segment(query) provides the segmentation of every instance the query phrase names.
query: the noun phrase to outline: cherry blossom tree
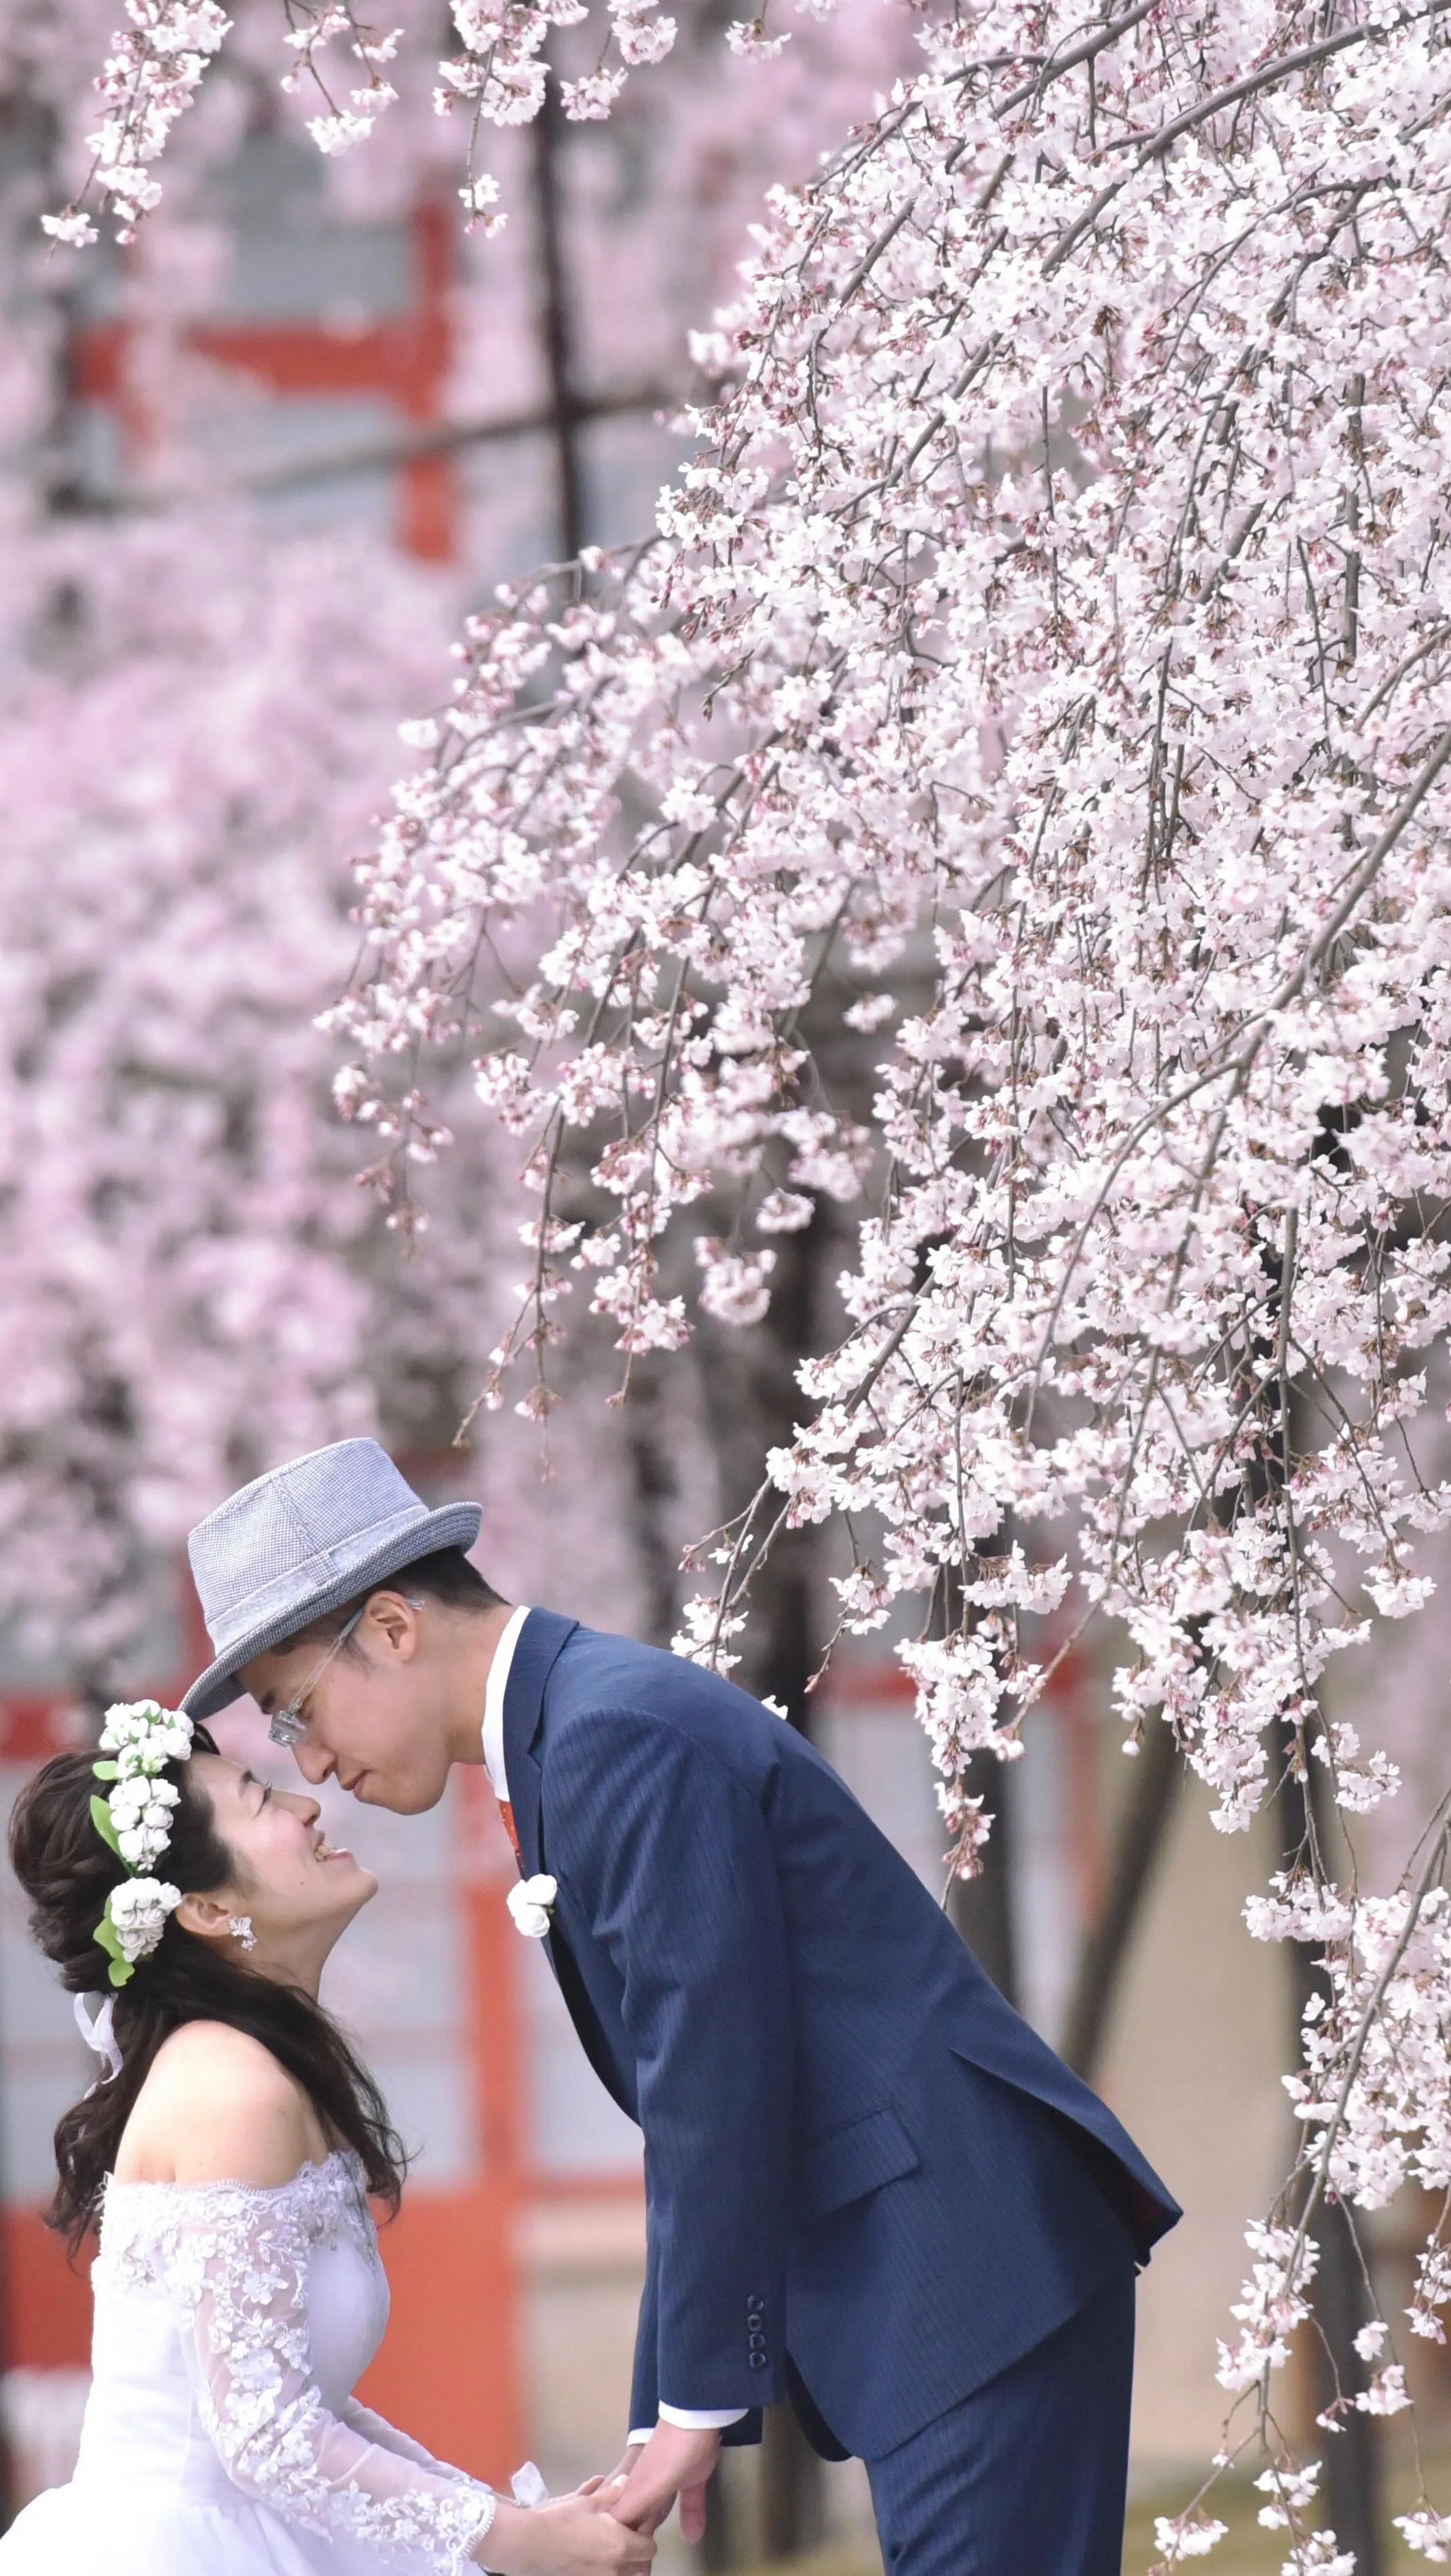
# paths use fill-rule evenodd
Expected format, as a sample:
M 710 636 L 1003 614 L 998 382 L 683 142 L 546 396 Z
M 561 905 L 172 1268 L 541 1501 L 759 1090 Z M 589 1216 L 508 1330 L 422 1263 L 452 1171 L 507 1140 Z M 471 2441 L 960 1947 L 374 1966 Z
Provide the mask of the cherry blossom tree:
M 728 1664 L 764 1565 L 793 1525 L 840 1527 L 842 1626 L 867 1632 L 908 1611 L 919 1633 L 901 1649 L 938 1762 L 954 1868 L 976 1866 L 985 1824 L 967 1766 L 983 1750 L 1011 1763 L 1049 1671 L 1037 1639 L 1113 1622 L 1127 1751 L 1167 1727 L 1235 1832 L 1272 1793 L 1299 1825 L 1250 1929 L 1320 1953 L 1292 2095 L 1303 2145 L 1281 2201 L 1251 2233 L 1253 2268 L 1219 2372 L 1235 2406 L 1222 2460 L 1264 2444 L 1265 2513 L 1297 2570 L 1350 2568 L 1280 2418 L 1277 2375 L 1310 2313 L 1325 2210 L 1374 2211 L 1412 2182 L 1438 2196 L 1409 2324 L 1438 2342 L 1451 2289 L 1447 1799 L 1394 1828 L 1395 1762 L 1351 1721 L 1331 1662 L 1424 1605 L 1451 1496 L 1431 1435 L 1447 1309 L 1446 767 L 1451 755 L 1445 555 L 1447 48 L 1441 7 L 1252 0 L 1084 17 L 1053 1 L 989 0 L 921 27 L 922 65 L 814 179 L 776 193 L 736 308 L 695 344 L 720 398 L 694 415 L 701 450 L 638 547 L 518 581 L 467 625 L 464 667 L 361 877 L 368 958 L 332 1022 L 354 1053 L 337 1099 L 368 1131 L 391 1216 L 415 1222 L 414 1171 L 446 1142 L 431 1067 L 466 1055 L 484 1111 L 519 1146 L 538 1199 L 531 1274 L 501 1326 L 484 1398 L 546 1415 L 569 1296 L 613 1329 L 625 1373 L 712 1325 L 758 1323 L 788 1247 L 824 1202 L 856 1214 L 838 1345 L 801 1366 L 799 1421 L 745 1512 L 704 1544 L 683 1649 Z M 545 94 L 544 16 L 461 12 L 443 88 L 484 124 L 528 120 Z M 128 228 L 146 209 L 164 124 L 197 87 L 186 66 L 153 109 L 144 46 L 114 83 L 98 179 Z M 1325 2427 L 1408 2402 L 1389 2320 L 1370 2315 Z M 665 48 L 658 15 L 618 8 L 595 69 L 565 72 L 576 117 L 608 110 L 625 67 Z M 1205 2554 L 1223 2530 L 1201 2500 L 1159 2529 L 1165 2565 Z M 374 36 L 340 20 L 360 94 L 334 113 L 368 121 Z M 1451 2521 L 1423 2498 L 1401 2529 L 1434 2562 L 1451 2556 Z M 137 8 L 136 29 L 182 28 L 203 55 L 201 14 Z M 1355 1857 L 1369 1817 L 1395 1865 L 1373 1886 Z M 471 158 L 465 210 L 491 224 L 502 201 Z
M 696 461 L 637 551 L 520 584 L 468 627 L 468 664 L 362 880 L 371 959 L 335 1019 L 358 1052 L 338 1096 L 396 1159 L 429 1130 L 423 1071 L 434 1047 L 465 1042 L 487 1111 L 525 1144 L 539 1197 L 534 1274 L 498 1345 L 489 1401 L 525 1366 L 524 1404 L 546 1411 L 550 1352 L 571 1292 L 614 1323 L 624 1360 L 686 1340 L 694 1311 L 746 1325 L 766 1310 L 781 1244 L 824 1197 L 861 1211 L 840 1345 L 802 1370 L 800 1422 L 750 1509 L 703 1552 L 719 1577 L 692 1607 L 684 1650 L 728 1661 L 763 1557 L 789 1525 L 836 1520 L 851 1540 L 841 1619 L 858 1631 L 915 1602 L 921 1634 L 902 1649 L 938 1759 L 956 1866 L 972 1867 L 983 1828 L 963 1775 L 979 1748 L 1011 1761 L 1045 1677 L 1034 1620 L 1113 1620 L 1126 1640 L 1113 1685 L 1129 1751 L 1166 1726 L 1238 1831 L 1271 1792 L 1299 1802 L 1300 1836 L 1250 1928 L 1322 1954 L 1292 2094 L 1304 2144 L 1282 2200 L 1261 2226 L 1221 2379 L 1238 2403 L 1224 2457 L 1267 2443 L 1265 2517 L 1286 2531 L 1289 2568 L 1349 2568 L 1277 2415 L 1278 2372 L 1311 2307 L 1321 2209 L 1377 2210 L 1406 2184 L 1451 2188 L 1446 1800 L 1404 1822 L 1388 1886 L 1361 1883 L 1355 1837 L 1398 1782 L 1325 1687 L 1329 1662 L 1424 1604 L 1451 1496 L 1427 1433 L 1447 1310 L 1446 766 L 1451 754 L 1445 554 L 1447 49 L 1437 8 L 1132 7 L 1098 20 L 1002 0 L 925 34 L 925 67 L 815 181 L 777 195 L 741 300 L 699 353 L 723 378 Z M 1389 2321 L 1372 2315 L 1357 2338 L 1369 2381 L 1334 2398 L 1326 2424 L 1408 2402 Z M 844 1105 L 814 1035 L 823 1017 L 879 1039 L 873 1116 Z M 1439 2341 L 1451 2282 L 1441 2217 L 1423 2249 L 1410 2328 Z M 1199 2503 L 1159 2531 L 1166 2565 L 1203 2554 L 1222 2529 Z M 1451 2555 L 1451 2521 L 1423 2500 L 1400 2527 L 1431 2560 Z M 701 1263 L 693 1298 L 669 1250 L 683 1228 Z
M 9 1008 L 0 1053 L 0 1166 L 9 1220 L 0 1277 L 10 1368 L 0 1402 L 0 1621 L 11 1679 L 15 1637 L 98 1698 L 169 1671 L 179 1546 L 188 1523 L 239 1477 L 314 1441 L 370 1427 L 408 1454 L 447 1441 L 481 1372 L 487 1317 L 517 1274 L 519 1197 L 513 1140 L 461 1116 L 430 1226 L 409 1259 L 354 1179 L 354 1140 L 327 1108 L 336 1046 L 310 1025 L 356 955 L 344 860 L 366 840 L 396 754 L 397 717 L 439 694 L 444 623 L 503 570 L 650 504 L 672 446 L 648 416 L 691 380 L 684 326 L 727 286 L 769 174 L 805 168 L 912 56 L 909 22 L 877 0 L 851 0 L 829 32 L 807 23 L 762 67 L 683 12 L 679 46 L 601 121 L 578 113 L 490 136 L 500 192 L 470 152 L 471 112 L 433 113 L 438 55 L 457 56 L 443 7 L 410 8 L 401 36 L 267 0 L 175 10 L 95 0 L 0 1 L 0 256 L 10 331 L 0 363 L 0 765 L 8 809 L 0 945 Z M 198 354 L 205 326 L 226 320 L 238 181 L 255 187 L 255 153 L 287 181 L 316 144 L 321 185 L 296 214 L 375 227 L 470 191 L 445 304 L 454 365 L 441 416 L 371 436 L 380 448 L 458 453 L 466 495 L 452 580 L 425 577 L 361 534 L 298 543 L 249 501 L 275 492 L 275 415 L 246 380 Z M 669 1638 L 682 1537 L 719 1511 L 710 1431 L 692 1385 L 638 1383 L 628 1419 L 595 1403 L 610 1333 L 560 1356 L 576 1401 L 554 1430 L 546 1485 L 531 1422 L 490 1419 L 462 1472 L 486 1503 L 483 1562 L 508 1591 Z M 88 324 L 110 333 L 123 438 L 100 453 L 75 396 Z M 588 29 L 557 26 L 548 51 L 577 108 L 593 69 Z M 649 11 L 619 11 L 617 53 L 663 50 Z M 432 1066 L 429 1087 L 447 1119 L 451 1085 Z M 572 477 L 580 521 L 555 508 Z M 90 75 L 106 56 L 101 113 Z
M 381 656 L 356 621 L 357 550 L 316 542 L 278 562 L 229 532 L 138 526 L 102 545 L 72 524 L 7 554 L 7 659 L 21 661 L 0 731 L 7 832 L 0 910 L 5 1042 L 0 1059 L 6 1223 L 0 1289 L 8 1363 L 0 1399 L 0 1492 L 5 1604 L 81 1676 L 127 1669 L 172 1596 L 177 1540 L 218 1491 L 285 1450 L 379 1424 L 378 1386 L 406 1394 L 401 1305 L 368 1242 L 377 1232 L 325 1118 L 329 1056 L 309 1022 L 350 955 L 342 828 L 365 828 L 402 692 L 437 684 L 450 599 L 380 558 L 372 567 L 392 646 Z M 430 1321 L 444 1371 L 451 1342 L 447 1301 L 434 1296 Z
M 448 1440 L 480 1372 L 481 1315 L 516 1272 L 514 1148 L 476 1125 L 461 1134 L 428 1239 L 410 1261 L 355 1181 L 353 1139 L 331 1119 L 327 1088 L 338 1050 L 310 1025 L 355 957 L 346 861 L 367 836 L 397 758 L 396 721 L 441 687 L 462 587 L 492 573 L 510 541 L 505 490 L 471 513 L 468 559 L 440 576 L 365 538 L 299 537 L 258 517 L 245 492 L 256 395 L 197 353 L 194 325 L 213 315 L 230 247 L 222 188 L 248 133 L 272 121 L 323 147 L 324 207 L 377 222 L 467 178 L 468 121 L 434 114 L 434 65 L 450 29 L 442 8 L 418 12 L 391 51 L 392 104 L 380 62 L 359 73 L 345 21 L 303 11 L 292 28 L 272 0 L 243 0 L 231 13 L 139 7 L 117 37 L 111 0 L 55 0 L 48 9 L 0 8 L 0 77 L 13 145 L 0 169 L 0 257 L 9 326 L 0 392 L 0 763 L 8 812 L 0 942 L 9 1005 L 0 1066 L 6 1235 L 0 1278 L 11 1365 L 0 1401 L 0 1617 L 21 1622 L 34 1649 L 102 1688 L 136 1670 L 172 1605 L 175 1549 L 216 1492 L 279 1455 L 363 1427 L 414 1450 Z M 746 64 L 709 101 L 690 93 L 691 30 L 676 80 L 684 112 L 653 123 L 626 101 L 608 130 L 577 128 L 579 166 L 565 172 L 578 300 L 607 351 L 580 339 L 581 366 L 648 381 L 686 373 L 682 311 L 720 284 L 762 184 L 765 150 Z M 457 417 L 546 408 L 534 341 L 534 250 L 522 140 L 501 136 L 512 227 L 463 242 L 452 307 Z M 134 433 L 119 481 L 95 488 L 79 456 L 69 351 L 78 299 L 122 326 L 121 393 Z M 801 48 L 772 71 L 781 147 L 799 161 L 870 92 L 874 37 L 865 34 L 828 76 Z M 132 170 L 131 243 L 102 269 L 72 247 L 88 223 L 41 230 L 99 154 L 97 181 L 119 215 L 118 170 Z M 344 58 L 388 111 L 363 155 L 338 154 L 322 84 Z M 613 1422 L 555 1442 L 589 1466 L 551 1489 L 553 1513 L 625 1473 Z M 625 1512 L 581 1517 L 578 1555 L 629 1603 L 633 1576 Z M 696 208 L 688 245 L 657 220 L 664 192 Z M 509 1443 L 491 1437 L 488 1488 L 505 1475 Z M 653 1555 L 679 1555 L 671 1510 Z M 166 142 L 165 182 L 140 180 Z M 100 121 L 90 79 L 106 53 Z

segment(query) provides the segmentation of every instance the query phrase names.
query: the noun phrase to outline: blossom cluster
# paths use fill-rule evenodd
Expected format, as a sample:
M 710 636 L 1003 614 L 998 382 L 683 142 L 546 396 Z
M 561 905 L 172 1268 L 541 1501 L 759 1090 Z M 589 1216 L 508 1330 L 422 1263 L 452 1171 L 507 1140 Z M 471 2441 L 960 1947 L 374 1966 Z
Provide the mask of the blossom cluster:
M 1325 1983 L 1305 2011 L 1303 2069 L 1286 2082 L 1302 2137 L 1296 2172 L 1284 2198 L 1288 2207 L 1300 2187 L 1297 2223 L 1257 2224 L 1248 2231 L 1254 2268 L 1234 2312 L 1241 2329 L 1236 2346 L 1220 2348 L 1219 2380 L 1229 2391 L 1266 2397 L 1269 2376 L 1287 2361 L 1294 2332 L 1309 2316 L 1318 2251 L 1312 2227 L 1318 2201 L 1331 2194 L 1349 2211 L 1384 2208 L 1408 2182 L 1434 2194 L 1443 2214 L 1420 2256 L 1408 2320 L 1412 2335 L 1444 2342 L 1442 2311 L 1451 2300 L 1451 2266 L 1441 2245 L 1451 2169 L 1451 1894 L 1441 1882 L 1447 1858 L 1443 1826 L 1415 1882 L 1382 1899 L 1314 1885 L 1311 1876 L 1276 1878 L 1270 1898 L 1251 1898 L 1245 1911 L 1258 1938 L 1317 1941 Z M 1385 2357 L 1390 2326 L 1377 2316 L 1356 2333 L 1355 2352 L 1375 2369 L 1353 2396 L 1341 2391 L 1318 2420 L 1334 2433 L 1349 2406 L 1374 2417 L 1400 2413 L 1410 2405 L 1404 2365 Z M 1301 2518 L 1314 2493 L 1315 2472 L 1283 2463 L 1257 2481 L 1272 2497 L 1259 2520 L 1297 2533 L 1292 2569 L 1317 2567 L 1310 2542 L 1328 2545 L 1332 2535 L 1305 2533 Z M 1440 2557 L 1446 2533 L 1438 2516 L 1424 2503 L 1397 2521 L 1410 2547 Z
M 295 0 L 296 23 L 285 40 L 297 59 L 281 83 L 285 92 L 295 93 L 307 79 L 321 93 L 327 111 L 308 120 L 308 129 L 319 151 L 334 156 L 371 135 L 379 114 L 396 102 L 397 92 L 383 71 L 395 58 L 403 31 L 400 27 L 380 37 L 360 26 L 346 0 L 320 0 L 320 5 L 305 5 L 305 0 Z M 320 57 L 338 36 L 348 37 L 350 53 L 363 74 L 361 85 L 352 88 L 346 106 L 333 97 Z
M 440 115 L 464 104 L 473 116 L 499 128 L 528 122 L 541 111 L 548 72 L 544 53 L 553 28 L 571 28 L 588 18 L 587 0 L 458 0 L 453 0 L 453 17 L 461 50 L 440 63 L 435 105 Z M 658 0 L 606 0 L 603 47 L 593 68 L 559 84 L 565 116 L 580 122 L 608 118 L 633 66 L 658 63 L 672 50 L 677 32 L 676 21 L 658 12 Z
M 1173 2566 L 1210 2553 L 1227 2534 L 1228 2525 L 1192 2510 L 1180 2516 L 1155 2516 L 1155 2539 L 1166 2566 Z
M 101 125 L 90 139 L 94 162 L 91 182 L 115 213 L 118 240 L 129 243 L 142 216 L 158 203 L 161 191 L 153 170 L 176 120 L 189 104 L 209 61 L 219 51 L 232 22 L 217 0 L 126 0 L 127 25 L 112 38 L 113 48 L 94 84 L 105 109 Z M 96 226 L 84 208 L 83 195 L 57 214 L 42 216 L 43 227 L 55 240 L 79 249 L 97 240 Z
M 565 119 L 592 123 L 609 118 L 633 68 L 660 64 L 674 49 L 678 23 L 653 0 L 601 0 L 598 37 L 586 64 L 571 73 L 548 58 L 552 37 L 590 22 L 590 0 L 451 0 L 453 47 L 438 63 L 432 106 L 441 117 L 460 107 L 468 114 L 467 177 L 458 193 L 469 217 L 487 236 L 502 226 L 497 179 L 475 167 L 474 148 L 480 127 L 511 128 L 539 116 L 551 78 Z M 237 14 L 214 0 L 125 0 L 127 19 L 94 83 L 104 114 L 89 142 L 93 160 L 83 188 L 62 210 L 40 219 L 51 238 L 72 248 L 88 247 L 99 237 L 88 205 L 93 193 L 115 214 L 117 240 L 128 242 L 162 195 L 155 169 L 175 124 L 231 31 Z M 400 27 L 381 32 L 358 17 L 353 0 L 287 0 L 278 39 L 292 57 L 279 82 L 289 96 L 306 85 L 320 96 L 323 110 L 306 121 L 317 150 L 334 157 L 365 141 L 399 94 L 388 74 L 405 31 Z M 789 31 L 768 36 L 760 19 L 728 28 L 730 49 L 748 59 L 773 60 L 790 40 Z M 352 61 L 345 91 L 335 84 L 326 57 L 339 38 Z M 797 0 L 817 18 L 831 14 L 837 0 Z
M 1438 1884 L 1421 1891 L 1403 1890 L 1390 1898 L 1359 1898 L 1346 1936 L 1328 1941 L 1322 1955 L 1330 1997 L 1306 2025 L 1304 2068 L 1288 2082 L 1297 2120 L 1305 2127 L 1308 2160 L 1342 2201 L 1367 2210 L 1385 2207 L 1408 2181 L 1439 2195 L 1451 2187 L 1451 1894 Z M 1413 2330 L 1439 2340 L 1435 2285 L 1423 2274 L 1421 2291 L 1411 2313 Z

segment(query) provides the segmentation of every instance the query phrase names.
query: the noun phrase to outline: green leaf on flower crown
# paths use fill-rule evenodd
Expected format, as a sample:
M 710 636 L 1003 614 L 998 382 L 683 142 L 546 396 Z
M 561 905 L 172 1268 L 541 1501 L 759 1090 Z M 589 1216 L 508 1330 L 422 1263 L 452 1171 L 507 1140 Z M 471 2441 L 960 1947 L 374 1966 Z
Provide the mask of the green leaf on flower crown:
M 93 1938 L 115 1961 L 123 1957 L 118 1936 L 112 1921 L 108 1904 L 108 1910 L 94 1932 Z
M 120 1776 L 120 1767 L 118 1762 L 108 1759 L 97 1761 L 93 1766 L 93 1776 L 101 1780 L 117 1780 Z
M 93 1794 L 90 1801 L 91 1820 L 100 1836 L 118 1857 L 122 1857 L 118 1837 L 107 1802 L 99 1796 Z
M 109 1981 L 113 1987 L 120 1988 L 130 1981 L 134 1973 L 134 1964 L 118 1957 L 112 1959 L 109 1969 Z

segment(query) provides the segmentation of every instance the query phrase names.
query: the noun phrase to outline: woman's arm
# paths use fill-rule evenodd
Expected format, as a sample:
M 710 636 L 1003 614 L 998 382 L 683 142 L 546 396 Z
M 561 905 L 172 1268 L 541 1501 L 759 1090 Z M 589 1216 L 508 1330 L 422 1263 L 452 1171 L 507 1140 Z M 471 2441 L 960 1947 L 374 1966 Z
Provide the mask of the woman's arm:
M 199 2414 L 224 2468 L 240 2492 L 321 2538 L 350 2541 L 410 2576 L 461 2576 L 494 2522 L 497 2499 L 481 2483 L 419 2463 L 373 2438 L 373 2428 L 331 2412 L 313 2370 L 307 2306 L 307 2266 L 317 2234 L 311 2187 L 301 2173 L 293 2184 L 259 2190 L 228 2181 L 189 2190 L 176 2240 L 173 2281 L 187 2325 Z
M 157 2178 L 185 2186 L 172 2261 L 172 2285 L 187 2328 L 199 2410 L 222 2464 L 240 2491 L 321 2537 L 349 2539 L 410 2576 L 456 2576 L 485 2565 L 499 2576 L 614 2576 L 648 2561 L 640 2540 L 613 2520 L 600 2496 L 566 2498 L 529 2511 L 497 2498 L 489 2487 L 440 2462 L 353 2400 L 334 2414 L 323 2399 L 312 2365 L 306 2271 L 317 2232 L 309 2173 L 322 2163 L 316 2116 L 299 2089 L 259 2044 L 220 2025 L 194 2025 L 168 2042 L 137 2147 Z
M 440 2461 L 422 2445 L 351 2396 L 341 2408 L 341 2420 L 364 2440 L 448 2481 L 469 2483 L 466 2473 Z

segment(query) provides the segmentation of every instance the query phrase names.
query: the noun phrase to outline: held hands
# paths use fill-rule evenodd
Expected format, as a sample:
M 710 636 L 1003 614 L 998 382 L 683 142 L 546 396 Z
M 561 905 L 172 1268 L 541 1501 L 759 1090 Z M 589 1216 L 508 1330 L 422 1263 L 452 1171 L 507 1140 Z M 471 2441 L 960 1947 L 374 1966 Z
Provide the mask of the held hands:
M 613 2516 L 637 2533 L 652 2534 L 667 2516 L 678 2494 L 682 2537 L 691 2542 L 701 2539 L 705 2524 L 705 2488 L 717 2462 L 721 2443 L 719 2431 L 683 2428 L 661 2420 L 644 2443 L 630 2447 L 606 2488 Z
M 630 2576 L 645 2569 L 655 2554 L 654 2540 L 616 2520 L 617 2490 L 594 2478 L 578 2491 L 526 2508 L 500 2498 L 491 2528 L 474 2546 L 471 2556 L 498 2576 Z
M 631 2446 L 609 2480 L 589 2479 L 577 2492 L 525 2507 L 500 2498 L 490 2530 L 474 2545 L 470 2556 L 497 2576 L 644 2576 L 657 2551 L 653 2535 L 679 2496 L 682 2537 L 693 2542 L 702 2536 L 705 2519 L 705 2487 L 719 2457 L 719 2432 L 688 2429 L 661 2422 L 645 2443 Z

